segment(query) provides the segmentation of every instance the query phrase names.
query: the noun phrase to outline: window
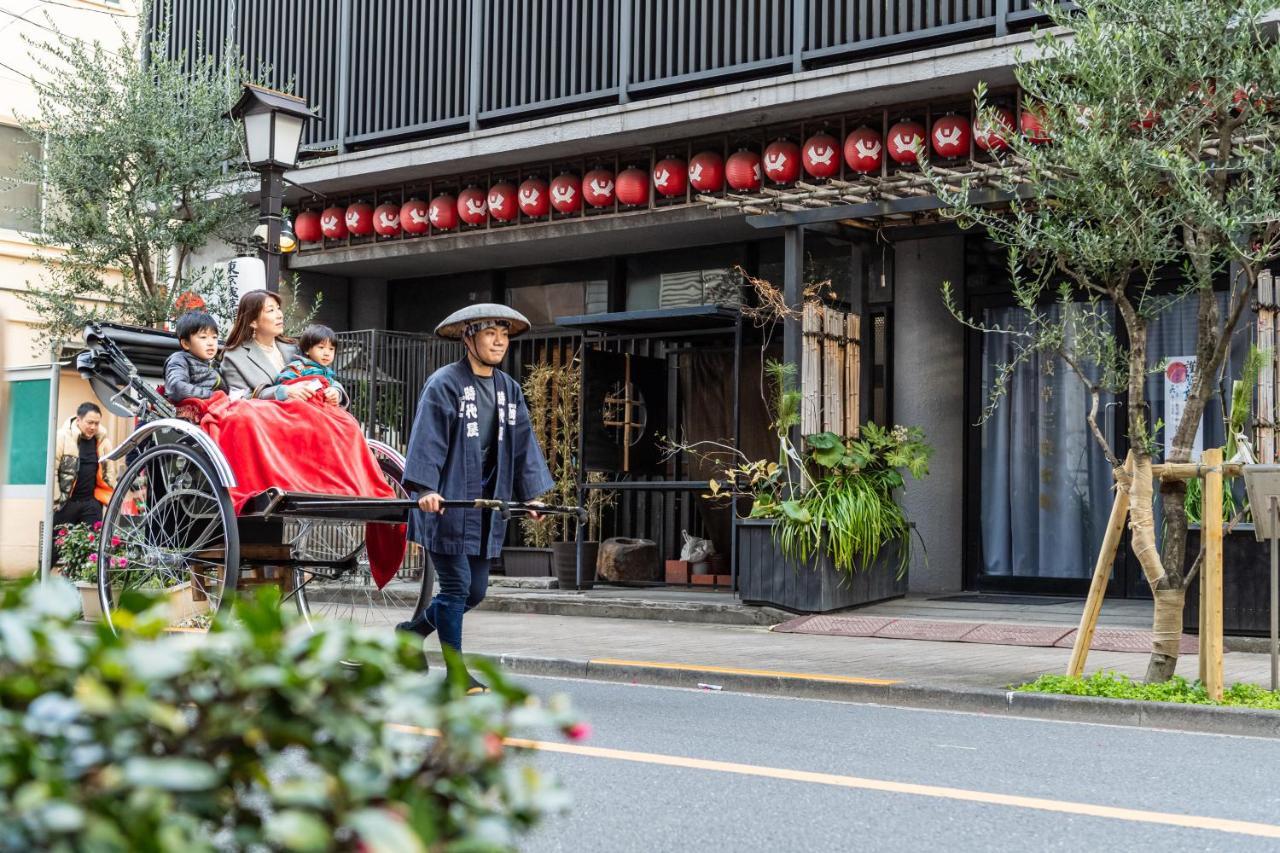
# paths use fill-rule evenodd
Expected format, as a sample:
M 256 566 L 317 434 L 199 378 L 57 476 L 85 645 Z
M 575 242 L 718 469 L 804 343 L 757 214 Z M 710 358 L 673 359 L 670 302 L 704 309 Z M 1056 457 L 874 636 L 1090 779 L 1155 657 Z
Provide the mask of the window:
M 45 483 L 48 462 L 47 457 L 49 390 L 50 384 L 48 379 L 15 381 L 9 383 L 9 403 L 6 456 L 7 460 L 7 485 L 41 485 Z
M 555 318 L 608 312 L 609 281 L 605 270 L 599 262 L 591 262 L 513 270 L 505 273 L 506 303 L 528 317 L 534 329 L 543 329 L 555 326 Z
M 37 231 L 40 225 L 41 194 L 39 184 L 20 181 L 19 177 L 27 160 L 40 155 L 39 145 L 29 135 L 19 128 L 0 125 L 0 227 L 25 231 Z
M 746 261 L 743 246 L 725 246 L 683 251 L 633 256 L 627 259 L 626 307 L 627 311 L 706 305 L 739 305 L 739 277 L 733 269 Z

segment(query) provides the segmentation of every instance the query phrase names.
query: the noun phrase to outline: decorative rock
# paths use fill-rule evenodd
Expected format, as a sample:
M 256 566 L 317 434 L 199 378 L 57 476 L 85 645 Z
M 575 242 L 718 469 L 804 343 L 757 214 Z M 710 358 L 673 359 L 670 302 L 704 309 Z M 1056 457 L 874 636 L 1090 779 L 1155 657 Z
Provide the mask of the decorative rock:
M 661 566 L 657 545 L 652 540 L 617 537 L 603 541 L 600 546 L 597 567 L 597 576 L 600 580 L 619 581 L 653 581 L 658 579 L 658 573 Z

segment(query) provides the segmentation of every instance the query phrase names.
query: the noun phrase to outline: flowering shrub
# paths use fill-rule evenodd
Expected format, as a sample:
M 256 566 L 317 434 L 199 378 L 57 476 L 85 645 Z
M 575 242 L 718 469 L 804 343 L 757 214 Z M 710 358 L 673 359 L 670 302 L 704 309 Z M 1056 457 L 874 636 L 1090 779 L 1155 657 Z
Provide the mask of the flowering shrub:
M 95 522 L 91 527 L 86 524 L 59 525 L 55 530 L 55 543 L 58 560 L 57 566 L 68 580 L 80 582 L 96 582 L 102 522 Z M 108 558 L 113 567 L 124 568 L 129 565 L 128 557 L 124 552 L 119 537 L 112 536 Z
M 166 635 L 167 609 L 136 592 L 122 595 L 118 637 L 102 624 L 91 631 L 71 630 L 80 596 L 61 579 L 45 585 L 17 584 L 0 588 L 0 783 L 0 850 L 359 850 L 373 853 L 511 849 L 541 817 L 567 807 L 567 794 L 537 770 L 532 757 L 516 757 L 506 738 L 559 732 L 573 740 L 588 736 L 561 698 L 542 703 L 478 661 L 493 691 L 466 697 L 464 683 L 427 679 L 424 657 L 415 643 L 390 631 L 368 631 L 340 619 L 320 624 L 314 632 L 280 607 L 279 590 L 265 586 L 255 599 L 238 599 L 232 619 L 217 619 L 208 635 Z

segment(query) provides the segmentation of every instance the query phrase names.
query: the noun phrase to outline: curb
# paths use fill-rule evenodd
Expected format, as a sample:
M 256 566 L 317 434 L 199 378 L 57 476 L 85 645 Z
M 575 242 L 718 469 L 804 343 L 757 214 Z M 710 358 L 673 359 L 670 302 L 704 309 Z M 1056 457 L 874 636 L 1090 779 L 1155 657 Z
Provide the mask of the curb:
M 704 624 L 771 627 L 795 616 L 770 607 L 752 607 L 714 602 L 650 601 L 622 598 L 588 597 L 573 593 L 512 592 L 489 595 L 477 609 L 505 613 L 629 619 Z
M 654 665 L 505 654 L 476 654 L 516 674 L 696 689 L 702 684 L 713 684 L 725 691 L 878 705 L 882 706 L 975 713 L 1044 720 L 1089 723 L 1156 729 L 1280 739 L 1280 712 L 1256 709 L 1136 701 L 1020 692 L 1004 690 L 901 683 L 860 683 L 835 677 L 727 672 L 690 667 L 677 669 Z M 438 651 L 427 654 L 433 666 L 444 663 Z

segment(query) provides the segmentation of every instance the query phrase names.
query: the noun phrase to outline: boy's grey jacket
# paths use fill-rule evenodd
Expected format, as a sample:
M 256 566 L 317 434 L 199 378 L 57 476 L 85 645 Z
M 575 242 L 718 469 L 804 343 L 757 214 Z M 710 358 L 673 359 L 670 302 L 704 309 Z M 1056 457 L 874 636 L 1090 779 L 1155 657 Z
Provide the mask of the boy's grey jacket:
M 253 341 L 248 341 L 235 349 L 226 351 L 223 356 L 222 371 L 228 386 L 231 390 L 244 389 L 250 391 L 252 396 L 264 399 L 275 399 L 278 370 Z M 298 354 L 297 346 L 277 340 L 275 345 L 282 355 L 285 364 L 296 358 Z
M 205 362 L 187 351 L 183 350 L 171 355 L 166 361 L 164 377 L 165 396 L 174 403 L 191 398 L 207 399 L 218 389 L 226 390 L 223 380 L 216 366 L 216 362 Z

